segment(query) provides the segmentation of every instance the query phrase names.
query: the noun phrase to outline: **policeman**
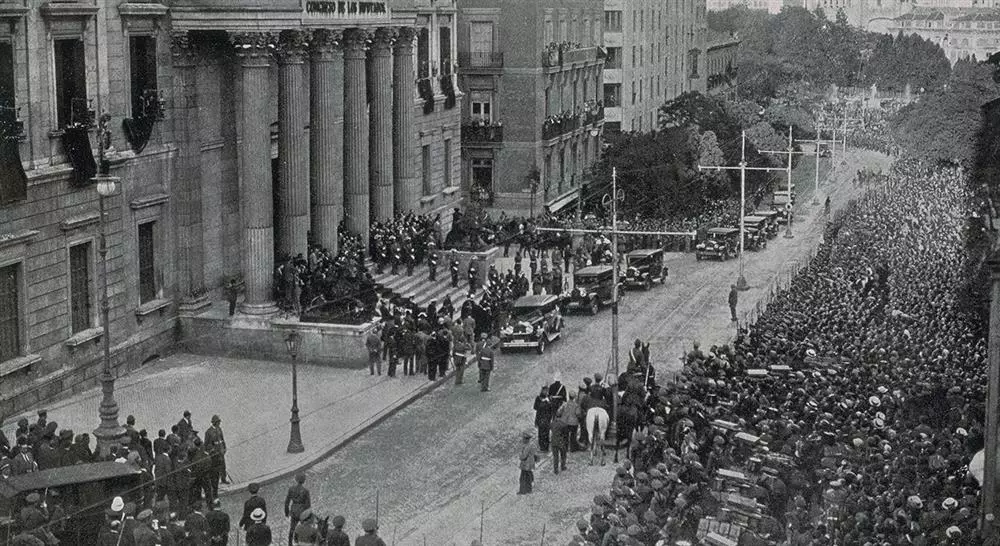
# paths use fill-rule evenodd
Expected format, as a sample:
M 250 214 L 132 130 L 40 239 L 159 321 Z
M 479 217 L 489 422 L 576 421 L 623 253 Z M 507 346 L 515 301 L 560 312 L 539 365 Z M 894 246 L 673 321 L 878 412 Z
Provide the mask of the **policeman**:
M 392 245 L 391 268 L 391 274 L 396 275 L 398 272 L 398 266 L 400 265 L 402 257 L 401 256 L 402 250 L 400 244 L 396 242 L 394 237 L 390 237 L 390 240 L 393 241 Z
M 494 368 L 494 362 L 496 347 L 498 340 L 490 337 L 484 332 L 480 334 L 480 341 L 477 345 L 476 350 L 478 360 L 480 392 L 489 392 L 489 384 L 490 376 Z
M 500 280 L 500 276 L 495 264 L 491 264 L 488 273 L 488 277 L 489 283 L 491 287 L 496 287 Z
M 218 489 L 219 479 L 223 484 L 228 484 L 226 465 L 225 460 L 226 446 L 223 432 L 221 429 L 221 418 L 217 415 L 213 415 L 211 419 L 212 425 L 205 431 L 205 441 L 206 451 L 209 453 L 214 471 L 211 475 L 213 477 L 211 485 L 214 497 L 218 497 Z
M 405 261 L 406 265 L 407 272 L 407 276 L 412 276 L 414 267 L 416 262 L 416 258 L 414 250 L 412 244 L 409 242 L 407 242 L 404 248 L 404 253 L 403 257 Z
M 460 321 L 456 321 L 457 327 L 453 328 L 452 333 L 453 340 L 452 347 L 452 354 L 455 367 L 455 385 L 457 386 L 463 383 L 465 367 L 467 363 L 466 359 L 467 355 L 472 348 L 465 334 Z
M 470 260 L 469 265 L 467 273 L 469 285 L 469 294 L 474 295 L 477 289 L 478 274 L 478 270 L 475 264 L 475 260 Z
M 363 520 L 362 527 L 365 533 L 366 534 L 356 537 L 355 546 L 386 546 L 385 542 L 377 535 L 377 524 L 375 520 L 371 518 Z
M 459 284 L 459 280 L 460 264 L 456 254 L 453 250 L 451 256 L 450 270 L 452 283 L 451 284 L 452 288 L 457 288 Z
M 534 278 L 537 274 L 538 262 L 538 252 L 534 249 L 529 249 L 529 265 L 532 277 Z
M 514 275 L 519 276 L 521 272 L 521 268 L 522 256 L 520 248 L 515 254 L 514 261 Z
M 297 546 L 315 545 L 319 538 L 319 532 L 315 517 L 311 510 L 307 508 L 300 515 L 300 521 L 294 531 L 294 544 Z
M 431 247 L 428 257 L 429 281 L 436 281 L 436 271 L 439 259 L 437 251 Z
M 385 264 L 389 261 L 388 248 L 387 243 L 382 235 L 377 235 L 376 244 L 376 249 L 377 253 L 376 258 L 376 269 L 378 274 L 382 274 L 384 269 Z
M 295 484 L 289 487 L 284 504 L 284 512 L 286 517 L 290 518 L 288 537 L 288 545 L 291 546 L 293 542 L 294 532 L 302 513 L 307 509 L 311 508 L 311 499 L 309 490 L 303 485 L 305 481 L 305 476 L 302 472 L 295 475 Z

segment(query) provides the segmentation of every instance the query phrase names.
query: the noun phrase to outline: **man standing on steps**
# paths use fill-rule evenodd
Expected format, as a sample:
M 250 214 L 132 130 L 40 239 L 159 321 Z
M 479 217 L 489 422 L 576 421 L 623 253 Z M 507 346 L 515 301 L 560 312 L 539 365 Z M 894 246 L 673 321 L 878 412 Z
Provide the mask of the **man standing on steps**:
M 451 259 L 450 263 L 451 283 L 452 288 L 457 288 L 459 282 L 460 264 L 456 254 L 454 250 L 450 254 Z
M 429 279 L 431 281 L 436 281 L 436 271 L 439 259 L 437 251 L 433 244 L 433 240 L 428 243 L 428 250 L 429 254 L 428 257 Z
M 456 326 L 452 331 L 453 342 L 452 345 L 452 355 L 455 368 L 455 386 L 462 385 L 464 380 L 464 372 L 467 361 L 466 357 L 471 348 L 467 340 L 460 321 L 456 321 Z
M 738 293 L 736 285 L 731 285 L 731 289 L 728 297 L 728 301 L 731 313 L 731 320 L 735 323 L 737 320 L 736 310 L 738 301 Z
M 475 294 L 477 288 L 478 270 L 475 264 L 476 260 L 470 260 L 467 272 L 468 279 L 469 285 L 469 295 L 471 296 Z

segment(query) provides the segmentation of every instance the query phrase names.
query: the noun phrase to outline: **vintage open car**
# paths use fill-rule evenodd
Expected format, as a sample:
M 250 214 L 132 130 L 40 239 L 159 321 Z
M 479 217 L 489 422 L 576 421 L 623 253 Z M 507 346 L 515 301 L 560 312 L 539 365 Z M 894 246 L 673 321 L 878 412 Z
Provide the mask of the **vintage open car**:
M 737 255 L 739 246 L 739 229 L 730 227 L 715 227 L 707 230 L 707 235 L 706 239 L 696 245 L 696 259 L 699 260 L 710 257 L 718 258 L 720 260 L 726 260 Z
M 765 233 L 767 238 L 770 239 L 777 237 L 778 233 L 778 222 L 779 212 L 772 209 L 763 209 L 752 212 L 752 216 L 762 217 L 767 219 Z
M 613 265 L 602 264 L 584 267 L 576 271 L 573 277 L 574 281 L 573 289 L 564 294 L 562 303 L 563 307 L 567 312 L 572 310 L 585 309 L 592 315 L 596 314 L 602 306 L 611 304 L 613 300 Z
M 747 250 L 758 251 L 766 248 L 767 242 L 767 238 L 766 233 L 768 220 L 766 218 L 757 216 L 745 216 L 743 219 L 745 231 L 745 238 L 744 245 Z
M 623 283 L 627 287 L 641 287 L 648 291 L 656 281 L 664 285 L 669 270 L 664 264 L 664 249 L 638 249 L 630 252 L 626 255 L 626 272 Z
M 98 532 L 105 521 L 105 510 L 109 508 L 114 497 L 121 496 L 125 502 L 141 502 L 141 485 L 149 476 L 133 465 L 113 462 L 99 462 L 59 467 L 0 479 L 0 546 L 7 546 L 11 538 L 18 533 L 17 515 L 26 504 L 25 499 L 30 493 L 35 492 L 50 504 L 58 503 L 66 516 L 49 529 L 65 544 L 92 545 L 99 543 Z
M 555 295 L 526 295 L 515 301 L 508 324 L 501 329 L 501 350 L 521 348 L 535 348 L 538 354 L 543 354 L 547 344 L 560 337 L 562 325 L 562 318 L 559 305 L 560 297 Z

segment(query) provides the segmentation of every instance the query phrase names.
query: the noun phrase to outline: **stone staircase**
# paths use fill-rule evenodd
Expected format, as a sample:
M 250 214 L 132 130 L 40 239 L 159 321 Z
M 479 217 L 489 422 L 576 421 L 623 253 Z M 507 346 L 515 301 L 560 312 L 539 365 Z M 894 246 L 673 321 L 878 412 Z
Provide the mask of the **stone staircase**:
M 460 273 L 459 285 L 456 289 L 451 287 L 451 278 L 447 263 L 443 266 L 439 263 L 437 271 L 437 278 L 434 282 L 429 280 L 429 268 L 425 263 L 414 268 L 412 276 L 407 276 L 405 267 L 399 267 L 396 275 L 390 274 L 391 268 L 387 266 L 382 274 L 375 273 L 376 269 L 374 263 L 368 262 L 368 267 L 373 273 L 375 283 L 383 290 L 389 291 L 395 296 L 399 296 L 411 300 L 420 308 L 425 308 L 431 300 L 436 300 L 439 305 L 446 296 L 450 297 L 453 306 L 457 313 L 468 297 L 468 282 L 464 271 Z M 478 302 L 482 298 L 483 290 L 481 285 L 473 299 Z

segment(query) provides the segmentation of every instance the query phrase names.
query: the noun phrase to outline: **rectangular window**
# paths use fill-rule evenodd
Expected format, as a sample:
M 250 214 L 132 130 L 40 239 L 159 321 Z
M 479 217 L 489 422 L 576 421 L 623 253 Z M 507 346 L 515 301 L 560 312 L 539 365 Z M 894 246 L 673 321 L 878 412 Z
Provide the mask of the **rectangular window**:
M 590 40 L 592 35 L 591 30 L 591 23 L 590 19 L 585 19 L 583 23 L 584 25 L 584 30 L 583 35 L 581 40 L 584 46 L 588 46 L 592 44 L 590 44 Z
M 20 263 L 0 267 L 0 362 L 6 361 L 21 356 L 21 341 L 22 337 L 20 317 L 20 296 L 19 292 L 20 280 Z
M 15 93 L 14 62 L 12 44 L 9 42 L 0 42 L 0 107 L 10 110 L 10 114 L 13 118 L 17 118 L 13 110 L 16 106 Z M 6 112 L 4 114 L 6 118 Z
M 472 22 L 470 26 L 470 50 L 473 54 L 473 63 L 475 63 L 475 58 L 484 54 L 489 54 L 493 52 L 493 32 L 494 28 L 492 22 Z
M 553 21 L 549 19 L 545 21 L 544 37 L 544 41 L 546 45 L 554 42 L 554 25 Z
M 622 12 L 618 9 L 613 11 L 605 11 L 605 16 L 604 29 L 608 32 L 621 32 L 622 28 Z
M 492 121 L 492 91 L 476 91 L 474 90 L 470 92 L 470 99 L 471 117 L 475 120 Z
M 423 193 L 425 196 L 433 194 L 431 178 L 431 150 L 430 145 L 423 145 L 421 149 L 422 171 L 422 179 Z
M 639 48 L 639 64 L 640 68 L 643 65 L 644 61 L 644 46 L 640 45 Z
M 604 103 L 606 107 L 616 107 L 620 106 L 621 83 L 603 84 Z
M 544 116 L 547 117 L 549 116 L 552 110 L 551 105 L 551 92 L 550 88 L 545 88 L 544 107 Z
M 631 64 L 632 68 L 636 68 L 637 66 L 638 61 L 637 52 L 637 46 L 632 45 L 631 60 Z
M 451 44 L 450 27 L 439 27 L 439 33 L 440 51 L 441 73 L 442 75 L 451 74 L 452 70 L 452 64 L 451 53 L 452 49 Z
M 55 82 L 56 104 L 56 120 L 59 128 L 63 128 L 75 122 L 83 122 L 85 112 L 88 108 L 86 85 L 86 71 L 84 51 L 84 42 L 80 39 L 60 39 L 54 41 Z
M 637 97 L 637 93 L 636 82 L 632 80 L 631 85 L 631 101 L 629 104 L 635 105 Z
M 444 187 L 452 187 L 451 170 L 452 150 L 451 143 L 452 143 L 451 139 L 446 139 L 443 141 L 444 161 Z
M 425 79 L 430 77 L 429 39 L 429 30 L 426 28 L 421 28 L 418 33 L 417 46 L 418 72 L 418 78 Z
M 157 94 L 157 74 L 156 41 L 154 37 L 148 36 L 130 36 L 129 40 L 132 118 L 142 117 L 149 97 L 156 98 Z
M 69 253 L 71 319 L 72 333 L 77 333 L 91 327 L 91 301 L 90 284 L 91 243 L 87 242 L 71 246 Z
M 633 33 L 636 32 L 637 26 L 637 11 L 633 11 L 633 16 L 632 25 L 631 29 Z
M 622 47 L 608 47 L 604 68 L 617 69 L 622 68 Z
M 139 272 L 139 281 L 140 303 L 146 303 L 155 299 L 157 295 L 155 268 L 155 222 L 147 222 L 138 226 Z

